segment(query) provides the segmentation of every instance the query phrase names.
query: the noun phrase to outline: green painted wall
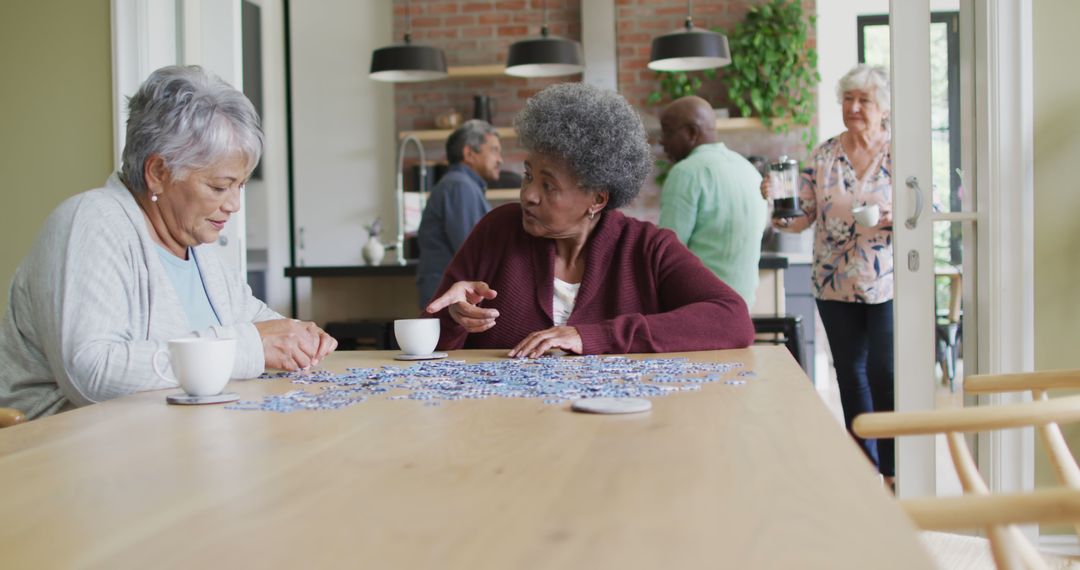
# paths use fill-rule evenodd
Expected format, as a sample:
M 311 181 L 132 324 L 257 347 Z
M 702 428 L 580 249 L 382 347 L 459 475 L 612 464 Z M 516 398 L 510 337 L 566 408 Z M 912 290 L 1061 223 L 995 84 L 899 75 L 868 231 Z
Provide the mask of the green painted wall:
M 0 212 L 0 284 L 0 311 L 6 307 L 8 285 L 20 260 L 25 256 L 47 215 L 64 198 L 102 184 L 113 168 L 110 0 L 6 0 L 0 4 L 0 68 L 4 71 L 0 92 L 0 192 L 4 199 Z
M 1077 213 L 1080 209 L 1080 77 L 1075 71 L 1075 50 L 1061 48 L 1076 45 L 1074 22 L 1080 21 L 1080 2 L 1069 0 L 1041 0 L 1033 3 L 1034 112 L 1035 300 L 1035 367 L 1041 370 L 1071 368 L 1080 368 L 1080 249 L 1080 225 Z M 1056 479 L 1041 446 L 1038 442 L 1036 479 L 1039 486 L 1055 485 Z M 1062 427 L 1075 455 L 1080 449 L 1080 424 Z M 1043 531 L 1070 533 L 1068 526 Z

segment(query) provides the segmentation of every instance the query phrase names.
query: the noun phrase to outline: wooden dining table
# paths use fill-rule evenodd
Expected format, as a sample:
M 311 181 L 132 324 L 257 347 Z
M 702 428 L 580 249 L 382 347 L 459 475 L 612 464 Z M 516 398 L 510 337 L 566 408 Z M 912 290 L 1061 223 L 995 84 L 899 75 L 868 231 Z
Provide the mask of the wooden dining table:
M 653 400 L 650 412 L 624 415 L 585 414 L 540 399 L 502 398 L 445 401 L 439 405 L 381 395 L 342 409 L 284 413 L 166 404 L 166 396 L 178 390 L 144 392 L 0 430 L 0 564 L 6 568 L 377 568 L 381 569 L 770 568 L 932 568 L 912 525 L 784 346 L 757 346 L 746 349 L 653 355 L 743 364 L 745 384 L 720 381 Z M 296 389 L 319 390 L 283 379 L 233 380 L 228 388 L 250 401 Z M 393 361 L 391 352 L 361 351 L 333 353 L 322 365 L 329 370 L 411 363 Z M 503 359 L 504 351 L 455 351 L 449 358 L 475 361 Z

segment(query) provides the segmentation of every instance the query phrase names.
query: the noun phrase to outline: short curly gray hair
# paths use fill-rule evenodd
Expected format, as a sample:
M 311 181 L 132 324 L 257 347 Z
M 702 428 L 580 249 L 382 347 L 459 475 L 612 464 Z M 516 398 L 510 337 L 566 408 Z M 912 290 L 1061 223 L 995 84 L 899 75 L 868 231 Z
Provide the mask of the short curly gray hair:
M 852 90 L 860 90 L 872 93 L 875 101 L 881 110 L 887 113 L 891 110 L 891 96 L 889 75 L 887 70 L 881 66 L 873 66 L 865 64 L 858 64 L 844 75 L 838 82 L 836 89 L 837 102 L 842 104 L 845 93 Z M 886 116 L 883 120 L 883 127 L 888 127 L 888 120 Z
M 224 158 L 231 152 L 240 151 L 245 157 L 249 174 L 261 158 L 264 140 L 257 113 L 249 100 L 240 92 L 218 77 L 197 66 L 168 66 L 154 71 L 128 101 L 129 112 L 120 178 L 132 192 L 148 192 L 144 174 L 145 163 L 153 154 L 162 156 L 174 180 L 183 180 L 190 172 L 207 167 Z
M 608 190 L 609 200 L 606 209 L 619 208 L 629 203 L 638 193 L 652 169 L 652 155 L 645 129 L 639 116 L 625 99 L 615 92 L 582 83 L 564 83 L 550 86 L 531 97 L 514 120 L 519 145 L 528 151 L 553 156 L 563 160 L 583 187 L 590 191 Z
M 486 121 L 478 119 L 471 119 L 461 125 L 447 139 L 446 145 L 447 163 L 454 164 L 464 160 L 464 150 L 466 146 L 479 154 L 488 134 L 494 134 L 497 138 L 498 134 L 496 129 Z

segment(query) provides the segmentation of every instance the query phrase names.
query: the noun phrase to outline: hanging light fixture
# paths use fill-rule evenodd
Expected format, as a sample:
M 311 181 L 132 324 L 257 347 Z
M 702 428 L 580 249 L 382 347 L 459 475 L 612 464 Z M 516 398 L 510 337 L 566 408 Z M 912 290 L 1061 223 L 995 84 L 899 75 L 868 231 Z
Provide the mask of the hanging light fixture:
M 392 82 L 412 82 L 442 79 L 448 76 L 444 50 L 430 46 L 411 44 L 411 16 L 410 3 L 406 0 L 406 31 L 403 43 L 380 48 L 373 51 L 370 68 L 370 76 L 373 80 Z
M 722 34 L 694 27 L 691 14 L 691 0 L 687 0 L 687 16 L 683 28 L 653 39 L 651 49 L 649 68 L 658 71 L 694 71 L 721 67 L 731 63 L 730 53 L 727 38 Z
M 550 35 L 547 23 L 547 9 L 545 0 L 543 7 L 543 21 L 540 38 L 520 40 L 510 46 L 505 74 L 518 77 L 551 77 L 581 73 L 584 69 L 581 46 L 577 41 Z

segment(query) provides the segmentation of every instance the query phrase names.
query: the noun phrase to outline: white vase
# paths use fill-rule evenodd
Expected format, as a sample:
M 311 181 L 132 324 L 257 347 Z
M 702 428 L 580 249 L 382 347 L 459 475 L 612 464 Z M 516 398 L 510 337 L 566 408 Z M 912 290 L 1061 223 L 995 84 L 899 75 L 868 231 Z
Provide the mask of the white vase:
M 375 237 L 369 237 L 362 249 L 362 255 L 368 265 L 379 265 L 384 257 L 385 251 L 385 246 Z

